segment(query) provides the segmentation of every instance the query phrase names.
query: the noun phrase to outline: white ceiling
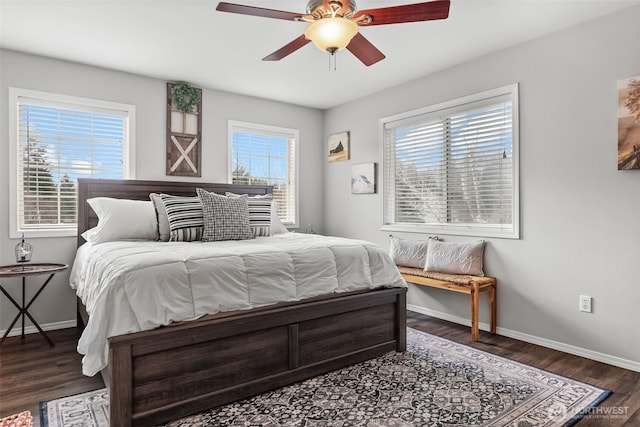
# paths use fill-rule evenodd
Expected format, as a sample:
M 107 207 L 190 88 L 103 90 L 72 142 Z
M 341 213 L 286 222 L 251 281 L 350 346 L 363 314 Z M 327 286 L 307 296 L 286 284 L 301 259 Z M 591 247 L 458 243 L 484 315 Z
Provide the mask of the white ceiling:
M 367 68 L 346 50 L 337 54 L 337 71 L 329 68 L 329 55 L 309 44 L 279 62 L 261 62 L 262 58 L 304 33 L 305 23 L 216 12 L 216 0 L 0 0 L 0 47 L 154 77 L 165 80 L 185 80 L 195 85 L 324 109 L 332 107 L 439 70 L 639 4 L 640 0 L 452 0 L 449 18 L 445 20 L 360 28 L 361 33 L 386 55 L 386 59 Z M 295 12 L 305 12 L 305 0 L 225 0 L 234 3 Z M 421 0 L 358 0 L 361 10 L 417 2 Z

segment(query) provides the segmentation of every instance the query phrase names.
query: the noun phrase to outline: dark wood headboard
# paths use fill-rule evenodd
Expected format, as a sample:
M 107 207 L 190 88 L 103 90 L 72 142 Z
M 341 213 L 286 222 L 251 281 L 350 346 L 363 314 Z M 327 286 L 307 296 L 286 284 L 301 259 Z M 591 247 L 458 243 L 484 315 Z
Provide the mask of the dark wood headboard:
M 196 188 L 202 188 L 210 192 L 222 194 L 228 191 L 240 194 L 257 195 L 270 194 L 273 186 L 265 185 L 246 185 L 222 183 L 182 182 L 135 180 L 119 180 L 78 178 L 78 201 L 77 218 L 78 224 L 77 247 L 81 246 L 86 241 L 80 236 L 83 232 L 97 225 L 98 220 L 96 214 L 86 202 L 89 198 L 100 197 L 105 197 L 136 200 L 150 200 L 149 193 L 162 193 L 183 196 L 196 196 Z

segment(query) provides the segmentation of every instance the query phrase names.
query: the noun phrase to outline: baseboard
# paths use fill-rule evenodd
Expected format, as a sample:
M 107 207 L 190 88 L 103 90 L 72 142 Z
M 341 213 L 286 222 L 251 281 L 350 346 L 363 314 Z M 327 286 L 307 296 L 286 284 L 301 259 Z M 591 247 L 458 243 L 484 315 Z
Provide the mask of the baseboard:
M 40 324 L 41 328 L 45 331 L 49 331 L 61 329 L 72 328 L 76 327 L 76 320 L 69 320 L 67 321 L 50 323 L 46 324 Z M 19 320 L 8 335 L 8 337 L 21 335 L 21 325 Z M 25 328 L 25 334 L 30 334 L 39 332 L 36 327 L 28 324 Z M 6 330 L 0 330 L 0 336 L 4 335 Z
M 640 362 L 633 361 L 571 345 L 535 336 L 504 328 L 498 327 L 496 332 L 499 335 L 538 345 L 570 354 L 586 358 L 633 371 L 640 372 Z M 470 327 L 471 323 L 469 319 L 451 315 L 447 313 L 437 311 L 416 305 L 408 304 L 406 309 L 425 315 L 459 324 L 465 325 Z M 489 324 L 480 322 L 479 326 L 481 330 L 489 331 Z

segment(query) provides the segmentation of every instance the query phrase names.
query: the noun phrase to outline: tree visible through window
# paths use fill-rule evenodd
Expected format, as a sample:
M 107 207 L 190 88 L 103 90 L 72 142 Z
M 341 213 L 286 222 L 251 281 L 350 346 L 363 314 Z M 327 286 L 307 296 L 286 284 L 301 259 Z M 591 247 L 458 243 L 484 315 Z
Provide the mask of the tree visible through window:
M 384 220 L 383 228 L 390 230 L 426 232 L 503 237 L 518 237 L 517 150 L 517 87 L 509 87 L 384 119 L 381 121 L 384 152 L 383 166 Z
M 230 168 L 231 182 L 235 184 L 251 184 L 272 185 L 274 199 L 277 203 L 279 216 L 283 223 L 289 226 L 297 226 L 296 148 L 298 137 L 298 130 L 261 125 L 230 121 L 229 126 L 230 156 Z
M 15 152 L 18 160 L 14 178 L 16 191 L 12 193 L 12 232 L 42 235 L 70 235 L 75 232 L 77 203 L 76 185 L 78 177 L 121 179 L 130 177 L 129 151 L 130 147 L 129 129 L 134 107 L 123 105 L 11 88 L 10 95 L 16 102 Z

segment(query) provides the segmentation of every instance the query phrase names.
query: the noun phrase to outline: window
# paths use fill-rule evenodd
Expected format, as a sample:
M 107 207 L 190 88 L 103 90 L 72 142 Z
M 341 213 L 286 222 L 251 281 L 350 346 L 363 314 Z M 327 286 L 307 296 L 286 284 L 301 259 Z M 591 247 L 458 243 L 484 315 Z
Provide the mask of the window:
M 233 121 L 229 121 L 228 130 L 229 134 L 230 154 L 229 170 L 231 182 L 235 184 L 262 184 L 273 185 L 273 194 L 278 206 L 278 214 L 281 220 L 287 227 L 298 227 L 297 152 L 298 130 Z
M 382 119 L 380 123 L 383 153 L 383 230 L 515 238 L 519 238 L 518 151 L 518 118 L 517 84 Z
M 133 177 L 133 124 L 135 112 L 134 106 L 14 88 L 9 88 L 11 130 L 10 156 L 17 161 L 10 161 L 11 173 L 11 237 L 19 237 L 21 233 L 31 237 L 72 236 L 76 234 L 77 224 L 77 177 L 90 178 L 123 179 Z

